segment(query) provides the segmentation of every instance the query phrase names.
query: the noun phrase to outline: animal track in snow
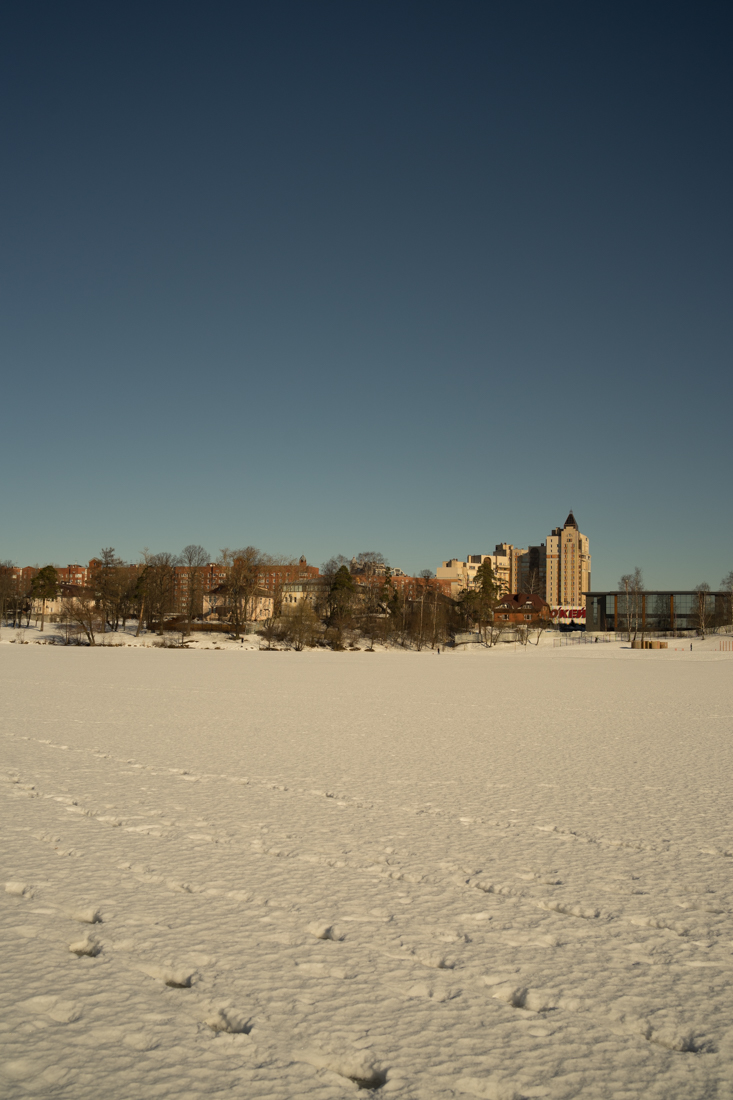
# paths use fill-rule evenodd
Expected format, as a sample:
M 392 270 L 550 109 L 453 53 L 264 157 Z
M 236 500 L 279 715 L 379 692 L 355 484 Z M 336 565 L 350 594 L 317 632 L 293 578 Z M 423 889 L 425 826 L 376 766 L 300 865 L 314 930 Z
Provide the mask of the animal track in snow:
M 17 881 L 10 881 L 5 883 L 5 892 L 14 896 L 30 899 L 33 897 L 33 888 L 28 884 Z
M 67 848 L 62 843 L 62 838 L 49 833 L 37 832 L 30 834 L 33 838 L 51 846 L 58 857 L 81 857 L 83 853 L 74 848 Z
M 441 1003 L 445 1003 L 459 997 L 462 991 L 459 987 L 449 985 L 445 983 L 418 981 L 399 987 L 393 987 L 397 993 L 407 999 L 426 999 Z
M 388 1072 L 366 1054 L 351 1054 L 339 1055 L 311 1050 L 293 1052 L 293 1057 L 298 1061 L 305 1062 L 317 1068 L 329 1071 L 356 1084 L 359 1089 L 376 1090 L 384 1086 L 388 1079 Z
M 249 1035 L 252 1030 L 251 1019 L 230 1006 L 211 1006 L 206 1011 L 202 1022 L 213 1031 L 219 1033 L 238 1034 Z
M 493 882 L 486 879 L 482 879 L 470 878 L 466 884 L 471 887 L 487 894 L 491 894 L 499 896 L 523 898 L 527 896 L 527 891 L 511 884 Z
M 599 837 L 554 825 L 536 825 L 533 827 L 540 831 L 576 840 L 581 843 L 594 844 L 611 848 L 658 852 L 667 852 L 671 842 L 664 840 L 657 844 L 652 844 L 639 840 L 628 840 L 606 837 Z
M 699 1037 L 693 1030 L 676 1028 L 665 1022 L 655 1027 L 649 1019 L 629 1012 L 617 1005 L 612 1005 L 605 1012 L 597 1010 L 595 1004 L 584 998 L 560 994 L 548 989 L 517 986 L 510 981 L 500 985 L 492 995 L 496 999 L 514 1008 L 535 1013 L 544 1013 L 559 1010 L 585 1014 L 613 1030 L 617 1029 L 637 1035 L 654 1044 L 673 1051 L 688 1053 L 706 1053 L 715 1051 L 714 1045 L 709 1039 Z M 489 984 L 494 985 L 493 979 L 488 979 Z
M 602 912 L 599 908 L 595 907 L 583 906 L 579 904 L 572 905 L 551 899 L 541 901 L 537 903 L 538 907 L 547 911 L 588 920 L 599 918 Z
M 558 886 L 563 884 L 563 880 L 557 877 L 554 872 L 517 872 L 516 877 L 536 885 L 545 885 Z
M 687 926 L 679 922 L 671 921 L 660 918 L 644 915 L 637 915 L 628 918 L 628 922 L 638 927 L 648 928 L 667 931 L 671 931 L 678 936 L 683 937 L 688 935 L 690 930 Z
M 102 917 L 98 909 L 94 907 L 88 907 L 86 908 L 73 910 L 68 914 L 72 919 L 82 923 L 94 924 L 102 922 Z
M 410 955 L 427 968 L 441 970 L 452 970 L 455 966 L 455 960 L 448 956 L 442 950 L 432 950 L 428 948 L 419 948 L 415 949 L 410 949 Z
M 185 989 L 190 988 L 196 972 L 190 969 L 161 966 L 154 964 L 137 964 L 137 968 L 150 977 L 164 982 L 164 984 L 172 988 Z
M 69 944 L 69 951 L 79 957 L 95 957 L 100 953 L 101 949 L 100 945 L 91 937 L 88 936 L 83 939 Z
M 16 1007 L 35 1014 L 44 1015 L 58 1023 L 71 1023 L 77 1021 L 82 1016 L 82 1011 L 78 1004 L 72 1001 L 66 1000 L 54 995 L 44 995 L 33 997 L 21 1003 Z
M 322 940 L 329 940 L 339 942 L 343 940 L 345 936 L 337 934 L 332 925 L 322 921 L 313 921 L 307 926 L 306 931 L 316 938 Z

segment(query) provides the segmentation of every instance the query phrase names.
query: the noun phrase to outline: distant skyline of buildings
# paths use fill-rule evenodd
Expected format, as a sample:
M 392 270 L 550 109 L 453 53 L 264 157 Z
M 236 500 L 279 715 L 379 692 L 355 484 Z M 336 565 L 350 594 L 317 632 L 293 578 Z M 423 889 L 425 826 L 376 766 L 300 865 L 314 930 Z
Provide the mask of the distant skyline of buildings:
M 591 575 L 591 560 L 589 538 L 581 533 L 571 509 L 563 526 L 554 528 L 544 542 L 521 549 L 509 543 L 497 543 L 493 554 L 468 555 L 466 560 L 453 558 L 443 562 L 436 572 L 439 579 L 450 581 L 453 595 L 464 589 L 474 587 L 477 570 L 486 561 L 490 562 L 494 574 L 505 592 L 533 594 L 541 596 L 553 610 L 562 609 L 581 611 L 585 608 L 585 592 L 590 591 Z M 583 618 L 582 614 L 570 616 L 566 618 Z
M 497 544 L 493 554 L 471 554 L 464 559 L 452 558 L 442 562 L 435 571 L 436 585 L 444 594 L 456 598 L 461 591 L 473 589 L 479 566 L 489 561 L 501 593 L 537 595 L 544 599 L 553 611 L 564 610 L 583 613 L 585 606 L 584 592 L 590 591 L 591 560 L 588 536 L 581 533 L 571 510 L 563 526 L 554 528 L 544 542 L 523 548 L 504 542 Z M 260 586 L 271 594 L 285 586 L 300 588 L 300 582 L 314 583 L 321 576 L 319 567 L 310 565 L 303 555 L 298 562 L 262 566 Z M 388 568 L 394 586 L 403 594 L 411 593 L 417 579 L 408 576 L 398 567 L 388 567 L 385 561 L 361 565 L 355 556 L 347 563 L 351 573 L 366 582 L 381 580 Z M 86 567 L 76 563 L 56 567 L 60 587 L 85 587 L 100 560 L 92 558 Z M 218 561 L 196 567 L 196 582 L 205 598 L 222 585 L 226 578 L 226 567 Z M 191 582 L 192 568 L 178 564 L 175 568 L 176 600 L 182 602 Z M 37 566 L 10 567 L 12 575 L 29 584 L 38 571 Z

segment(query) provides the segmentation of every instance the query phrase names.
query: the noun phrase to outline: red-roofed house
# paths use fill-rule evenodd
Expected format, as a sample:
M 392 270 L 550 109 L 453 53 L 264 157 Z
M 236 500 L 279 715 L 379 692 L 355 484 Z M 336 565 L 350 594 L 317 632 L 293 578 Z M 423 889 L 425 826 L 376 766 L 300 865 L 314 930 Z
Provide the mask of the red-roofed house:
M 540 596 L 535 594 L 516 593 L 504 595 L 494 609 L 494 618 L 500 622 L 505 622 L 517 624 L 529 624 L 550 620 L 551 614 L 549 603 Z

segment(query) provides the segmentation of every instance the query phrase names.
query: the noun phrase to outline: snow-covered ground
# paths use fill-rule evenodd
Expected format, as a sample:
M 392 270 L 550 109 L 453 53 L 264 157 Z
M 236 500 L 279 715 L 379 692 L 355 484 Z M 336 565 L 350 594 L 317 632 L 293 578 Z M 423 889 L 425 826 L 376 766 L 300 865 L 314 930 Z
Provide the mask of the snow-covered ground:
M 90 1100 L 201 1098 L 219 1093 L 248 1099 L 343 1098 L 368 1085 L 386 1096 L 699 1100 L 733 1095 L 733 657 L 713 639 L 690 650 L 635 651 L 616 645 L 437 653 L 281 653 L 1 646 L 2 870 L 0 893 L 0 1094 L 7 1100 L 33 1095 Z

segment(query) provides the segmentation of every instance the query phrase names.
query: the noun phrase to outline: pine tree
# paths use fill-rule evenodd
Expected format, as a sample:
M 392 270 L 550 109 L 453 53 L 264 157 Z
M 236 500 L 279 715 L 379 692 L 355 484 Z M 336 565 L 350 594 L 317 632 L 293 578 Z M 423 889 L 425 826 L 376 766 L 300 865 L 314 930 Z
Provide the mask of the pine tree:
M 42 602 L 42 610 L 40 631 L 43 632 L 45 620 L 45 610 L 46 600 L 55 598 L 58 590 L 58 575 L 56 570 L 51 564 L 43 567 L 33 579 L 31 583 L 31 594 L 34 599 L 40 599 Z

